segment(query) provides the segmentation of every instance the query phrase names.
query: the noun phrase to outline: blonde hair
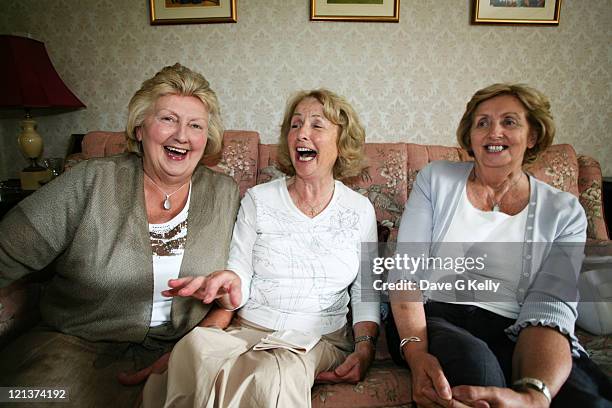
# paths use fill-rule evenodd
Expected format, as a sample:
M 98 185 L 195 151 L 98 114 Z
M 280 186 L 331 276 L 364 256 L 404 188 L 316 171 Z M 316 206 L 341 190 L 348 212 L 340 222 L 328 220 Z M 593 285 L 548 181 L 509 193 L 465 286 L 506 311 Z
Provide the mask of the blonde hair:
M 282 122 L 277 155 L 277 167 L 286 174 L 292 176 L 296 173 L 290 158 L 287 139 L 291 126 L 292 117 L 298 104 L 305 99 L 314 98 L 323 105 L 323 114 L 332 123 L 340 127 L 339 134 L 337 140 L 338 156 L 333 168 L 333 176 L 337 179 L 344 179 L 360 175 L 366 164 L 364 149 L 365 139 L 365 131 L 355 111 L 346 99 L 326 89 L 318 89 L 298 92 L 288 101 Z
M 498 96 L 509 95 L 516 97 L 522 103 L 526 110 L 526 115 L 531 131 L 535 132 L 536 138 L 535 145 L 531 148 L 527 149 L 523 159 L 523 163 L 528 163 L 534 161 L 540 153 L 547 149 L 553 142 L 555 134 L 555 126 L 552 114 L 550 110 L 550 103 L 548 98 L 544 94 L 537 90 L 526 85 L 520 84 L 499 83 L 491 85 L 476 92 L 466 106 L 466 109 L 460 121 L 456 134 L 459 145 L 466 150 L 473 157 L 470 134 L 474 118 L 474 114 L 478 106 L 483 102 Z
M 136 137 L 136 129 L 142 125 L 147 115 L 151 113 L 158 98 L 167 95 L 194 96 L 201 100 L 207 109 L 209 113 L 207 142 L 204 153 L 204 158 L 214 156 L 220 152 L 222 146 L 223 130 L 219 104 L 216 94 L 210 87 L 209 82 L 200 74 L 177 63 L 171 66 L 166 66 L 151 78 L 144 81 L 140 89 L 134 94 L 129 103 L 126 131 L 128 139 L 127 144 L 128 151 L 141 155 L 143 154 L 141 144 Z

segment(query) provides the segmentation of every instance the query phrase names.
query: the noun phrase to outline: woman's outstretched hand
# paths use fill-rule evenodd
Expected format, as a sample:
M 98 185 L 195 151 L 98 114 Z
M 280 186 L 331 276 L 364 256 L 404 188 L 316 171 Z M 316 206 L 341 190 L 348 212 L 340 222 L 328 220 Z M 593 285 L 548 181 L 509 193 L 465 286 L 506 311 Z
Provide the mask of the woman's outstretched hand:
M 225 309 L 235 309 L 240 305 L 242 300 L 241 285 L 241 279 L 235 272 L 228 270 L 216 271 L 206 276 L 186 277 L 168 280 L 168 285 L 171 289 L 162 291 L 162 295 L 168 297 L 178 296 L 185 297 L 193 297 L 202 301 L 207 304 L 217 300 Z

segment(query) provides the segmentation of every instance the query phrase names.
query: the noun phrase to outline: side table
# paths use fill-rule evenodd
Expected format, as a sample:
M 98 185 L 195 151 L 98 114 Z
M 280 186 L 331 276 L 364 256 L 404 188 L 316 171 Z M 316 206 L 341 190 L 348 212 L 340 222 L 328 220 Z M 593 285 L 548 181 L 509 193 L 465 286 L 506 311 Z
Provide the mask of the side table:
M 0 219 L 13 207 L 22 200 L 29 195 L 35 191 L 31 190 L 22 190 L 20 186 L 20 179 L 8 179 L 10 180 L 0 181 Z

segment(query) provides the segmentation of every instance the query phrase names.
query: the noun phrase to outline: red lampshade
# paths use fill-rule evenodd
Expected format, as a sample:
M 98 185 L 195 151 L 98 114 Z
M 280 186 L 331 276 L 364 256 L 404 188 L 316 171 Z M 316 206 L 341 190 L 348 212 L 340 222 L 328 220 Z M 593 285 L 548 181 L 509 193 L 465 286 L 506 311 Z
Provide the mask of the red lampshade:
M 70 90 L 64 83 L 53 66 L 43 43 L 32 39 L 10 35 L 0 35 L 0 86 L 0 109 L 46 109 L 50 108 L 61 109 L 71 109 L 86 107 Z

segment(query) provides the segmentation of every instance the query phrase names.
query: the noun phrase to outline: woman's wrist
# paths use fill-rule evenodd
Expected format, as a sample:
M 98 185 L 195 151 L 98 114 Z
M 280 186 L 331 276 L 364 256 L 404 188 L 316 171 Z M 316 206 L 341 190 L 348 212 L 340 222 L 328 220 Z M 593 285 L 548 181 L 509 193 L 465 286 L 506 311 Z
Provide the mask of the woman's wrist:
M 408 365 L 411 369 L 416 364 L 423 359 L 423 357 L 429 354 L 427 348 L 421 344 L 411 343 L 405 345 L 402 350 L 403 351 L 402 356 Z
M 550 403 L 546 397 L 541 393 L 534 389 L 526 388 L 521 390 L 514 390 L 518 393 L 523 395 L 527 399 L 526 406 L 532 408 L 546 408 L 550 407 Z
M 355 344 L 355 352 L 373 357 L 375 354 L 376 349 L 373 343 L 368 341 L 362 341 L 364 342 L 359 342 Z

